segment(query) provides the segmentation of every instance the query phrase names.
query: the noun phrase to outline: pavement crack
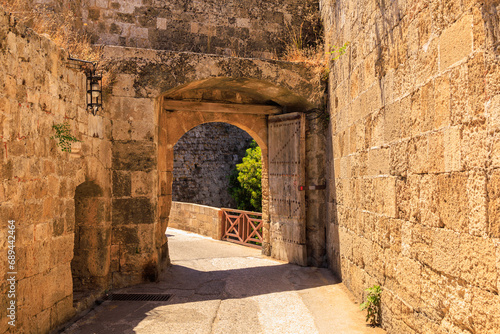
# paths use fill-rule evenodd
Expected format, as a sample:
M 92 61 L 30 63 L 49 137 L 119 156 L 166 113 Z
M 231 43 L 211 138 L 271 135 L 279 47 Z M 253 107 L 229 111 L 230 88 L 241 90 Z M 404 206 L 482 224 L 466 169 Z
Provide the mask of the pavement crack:
M 213 318 L 211 322 L 211 329 L 210 333 L 214 334 L 214 330 L 218 321 L 219 321 L 219 312 L 221 308 L 222 300 L 219 300 L 219 305 L 218 303 L 217 309 Z

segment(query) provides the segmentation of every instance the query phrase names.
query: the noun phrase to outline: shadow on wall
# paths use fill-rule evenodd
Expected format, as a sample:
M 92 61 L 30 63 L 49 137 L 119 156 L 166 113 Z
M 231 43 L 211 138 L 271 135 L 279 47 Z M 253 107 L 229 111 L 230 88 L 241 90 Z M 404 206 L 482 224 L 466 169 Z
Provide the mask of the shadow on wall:
M 332 135 L 331 133 L 332 129 L 331 124 L 328 128 L 328 138 L 326 146 L 326 151 L 327 171 L 329 171 L 326 176 L 327 178 L 327 206 L 326 241 L 326 251 L 328 266 L 341 281 L 342 279 L 342 271 L 340 251 L 339 220 L 336 201 L 337 197 L 337 192 L 335 174 L 334 158 L 332 140 L 331 141 Z

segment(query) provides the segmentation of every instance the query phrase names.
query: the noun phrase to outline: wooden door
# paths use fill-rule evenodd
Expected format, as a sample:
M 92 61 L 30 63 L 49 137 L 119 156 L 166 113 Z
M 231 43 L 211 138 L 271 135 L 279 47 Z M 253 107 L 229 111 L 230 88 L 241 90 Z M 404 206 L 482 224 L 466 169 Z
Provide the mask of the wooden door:
M 305 266 L 307 262 L 306 241 L 306 224 L 305 219 L 306 215 L 305 190 L 305 135 L 306 123 L 305 114 L 299 113 L 291 113 L 289 114 L 269 116 L 269 163 L 270 217 L 271 256 L 277 259 Z

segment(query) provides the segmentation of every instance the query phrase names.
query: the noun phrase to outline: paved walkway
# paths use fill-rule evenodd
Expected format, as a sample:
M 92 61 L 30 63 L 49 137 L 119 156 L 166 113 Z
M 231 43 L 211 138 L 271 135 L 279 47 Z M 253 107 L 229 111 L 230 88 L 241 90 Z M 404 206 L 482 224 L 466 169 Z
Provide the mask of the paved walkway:
M 168 302 L 134 302 L 106 301 L 70 327 L 64 332 L 69 334 L 114 333 L 190 333 L 308 333 L 385 333 L 380 329 L 371 328 L 365 325 L 364 314 L 351 300 L 348 291 L 325 269 L 305 268 L 276 261 L 261 255 L 259 250 L 214 240 L 178 230 L 168 229 L 169 249 L 173 266 L 166 271 L 159 283 L 150 283 L 116 291 L 122 293 L 168 293 L 173 295 Z

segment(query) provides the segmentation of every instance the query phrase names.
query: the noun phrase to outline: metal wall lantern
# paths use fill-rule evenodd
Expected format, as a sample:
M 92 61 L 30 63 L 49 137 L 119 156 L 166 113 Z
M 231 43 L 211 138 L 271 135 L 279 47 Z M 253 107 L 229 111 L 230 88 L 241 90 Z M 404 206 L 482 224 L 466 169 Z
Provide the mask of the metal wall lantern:
M 86 87 L 87 85 L 87 110 L 95 116 L 98 110 L 102 108 L 102 75 L 96 73 L 96 63 L 87 72 Z
M 81 63 L 78 65 L 73 64 L 75 63 L 71 63 L 72 66 L 77 66 L 76 68 L 80 69 L 85 71 L 86 75 L 86 107 L 88 112 L 95 116 L 100 109 L 103 110 L 102 101 L 102 74 L 97 74 L 97 62 L 90 61 L 74 58 L 70 56 L 68 59 L 69 61 L 74 62 Z

